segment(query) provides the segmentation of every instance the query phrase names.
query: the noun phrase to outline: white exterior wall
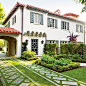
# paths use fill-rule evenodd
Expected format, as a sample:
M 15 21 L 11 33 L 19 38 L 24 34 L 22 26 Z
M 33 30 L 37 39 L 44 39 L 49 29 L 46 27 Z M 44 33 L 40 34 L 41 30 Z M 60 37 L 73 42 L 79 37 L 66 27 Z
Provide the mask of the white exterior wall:
M 80 36 L 77 38 L 77 41 L 82 42 L 84 42 L 84 32 L 83 33 L 77 32 L 76 31 L 76 24 L 78 24 L 82 25 L 84 24 L 75 21 L 63 18 L 56 17 L 54 16 L 50 16 L 46 13 L 44 13 L 36 11 L 30 10 L 26 8 L 24 10 L 24 32 L 27 32 L 28 30 L 31 31 L 37 32 L 35 31 L 42 32 L 46 32 L 47 36 L 47 40 L 56 40 L 60 41 L 58 40 L 63 41 L 68 41 L 70 40 L 66 37 L 71 35 L 70 34 L 69 32 L 70 30 L 71 34 L 73 31 L 74 35 L 78 35 Z M 30 23 L 30 11 L 41 14 L 43 14 L 43 25 L 33 24 L 35 23 Z M 58 28 L 57 29 L 55 28 L 47 27 L 47 20 L 48 16 L 50 18 L 57 19 L 58 20 L 57 24 L 58 22 L 57 26 Z M 64 21 L 69 22 L 69 27 L 69 31 L 67 30 L 61 29 L 61 21 Z M 84 27 L 83 30 L 84 31 Z
M 16 46 L 16 56 L 17 58 L 21 56 L 21 34 L 14 34 L 4 33 L 0 33 L 0 36 L 6 36 L 10 37 L 15 38 L 17 43 L 16 44 L 17 48 Z M 13 49 L 14 47 L 13 48 L 14 43 L 13 42 L 15 41 L 11 40 L 9 41 L 10 43 L 9 42 L 10 45 L 8 46 L 12 46 L 9 48 L 12 49 L 12 54 L 14 55 Z M 10 49 L 10 51 L 11 51 L 11 50 Z M 10 52 L 9 51 L 9 53 L 10 53 Z
M 28 31 L 40 32 L 44 33 L 44 31 L 47 35 L 47 40 L 54 40 L 58 41 L 58 45 L 60 48 L 60 41 L 69 41 L 69 38 L 66 37 L 71 35 L 70 34 L 69 32 L 70 30 L 71 34 L 73 31 L 74 35 L 78 35 L 80 36 L 76 39 L 79 39 L 76 41 L 83 42 L 84 42 L 84 33 L 85 32 L 81 33 L 76 32 L 76 24 L 84 25 L 81 23 L 79 23 L 75 21 L 67 19 L 54 16 L 51 16 L 47 14 L 49 13 L 45 13 L 38 11 L 30 10 L 25 7 L 24 6 L 23 21 L 23 34 Z M 6 24 L 10 21 L 10 27 L 14 28 L 15 29 L 20 31 L 21 33 L 21 28 L 22 16 L 22 12 L 20 8 L 20 6 L 15 13 L 14 13 Z M 28 43 L 28 44 L 27 48 L 31 50 L 31 39 L 38 39 L 38 55 L 42 55 L 43 53 L 43 48 L 44 44 L 41 44 L 42 39 L 43 40 L 45 44 L 45 37 L 41 37 L 27 36 L 23 36 L 23 42 L 26 40 L 30 41 Z M 43 25 L 33 24 L 35 23 L 30 23 L 30 11 L 41 14 L 43 14 Z M 47 26 L 47 20 L 48 16 L 50 18 L 56 19 L 58 20 L 57 24 L 58 22 L 57 27 L 59 28 L 55 29 L 57 28 L 51 28 Z M 64 21 L 69 22 L 69 31 L 68 30 L 65 30 L 61 29 L 61 21 Z M 19 54 L 20 56 L 20 51 L 18 51 L 20 48 L 19 44 L 21 44 L 21 43 L 20 39 L 17 39 L 18 40 L 17 45 L 18 49 L 17 49 L 18 53 L 17 51 L 17 55 Z M 16 14 L 16 22 L 13 26 L 12 23 L 12 19 Z M 18 37 L 20 38 L 20 36 Z M 84 31 L 84 28 L 83 29 Z
M 21 22 L 22 16 L 21 12 L 22 14 L 22 12 L 20 8 L 20 6 L 17 10 L 10 18 L 6 23 L 5 25 L 7 25 L 10 20 L 10 28 L 13 28 L 21 32 L 21 24 L 22 20 Z M 15 16 L 16 15 L 16 24 L 15 22 L 12 26 L 12 18 L 14 18 Z
M 35 31 L 40 32 L 45 32 L 47 29 L 47 13 L 38 12 L 38 11 L 32 11 L 35 12 L 41 14 L 43 14 L 43 25 L 33 24 L 35 23 L 30 23 L 30 11 L 31 11 L 33 10 L 29 10 L 26 8 L 24 8 L 24 28 L 23 32 L 27 32 L 28 30 L 31 31 L 37 32 Z

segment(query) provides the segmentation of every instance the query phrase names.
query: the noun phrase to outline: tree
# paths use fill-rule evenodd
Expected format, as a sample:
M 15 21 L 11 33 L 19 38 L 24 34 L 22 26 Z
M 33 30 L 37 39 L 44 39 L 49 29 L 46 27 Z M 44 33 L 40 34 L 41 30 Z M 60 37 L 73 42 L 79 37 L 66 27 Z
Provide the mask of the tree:
M 84 6 L 81 11 L 82 12 L 86 12 L 86 0 L 73 0 L 76 1 L 78 3 L 80 3 L 84 5 Z
M 2 23 L 5 18 L 5 12 L 3 8 L 1 6 L 1 2 L 0 5 L 0 21 L 1 25 Z

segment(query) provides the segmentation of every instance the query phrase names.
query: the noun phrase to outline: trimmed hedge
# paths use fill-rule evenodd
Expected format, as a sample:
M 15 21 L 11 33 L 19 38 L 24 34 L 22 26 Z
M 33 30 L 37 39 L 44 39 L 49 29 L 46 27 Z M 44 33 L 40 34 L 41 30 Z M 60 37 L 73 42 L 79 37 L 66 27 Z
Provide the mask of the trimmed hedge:
M 71 55 L 76 54 L 77 54 L 77 49 L 79 44 L 75 43 L 64 43 L 66 44 L 62 43 L 61 44 L 61 54 L 73 54 Z
M 49 56 L 54 55 L 58 54 L 57 53 L 57 44 L 44 44 L 44 49 L 43 50 L 44 54 L 48 54 Z
M 86 45 L 82 43 L 78 44 L 79 43 L 64 43 L 66 44 L 62 43 L 61 44 L 61 54 L 70 54 L 74 55 L 75 54 L 84 55 L 86 52 Z
M 40 60 L 37 60 L 35 63 L 42 66 L 46 67 L 50 69 L 52 69 L 59 72 L 68 71 L 66 70 L 74 69 L 80 67 L 80 63 L 78 63 L 72 62 L 72 63 L 65 66 L 56 65 L 50 64 L 48 64 Z

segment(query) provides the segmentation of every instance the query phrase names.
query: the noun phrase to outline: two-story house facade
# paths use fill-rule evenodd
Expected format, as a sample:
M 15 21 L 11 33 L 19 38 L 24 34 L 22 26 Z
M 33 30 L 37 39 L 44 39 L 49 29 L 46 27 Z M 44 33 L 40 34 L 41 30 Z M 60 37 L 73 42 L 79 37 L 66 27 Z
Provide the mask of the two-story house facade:
M 70 13 L 69 14 L 61 15 L 57 13 L 53 13 L 47 10 L 36 7 L 29 5 L 20 4 L 18 1 L 16 4 L 5 19 L 3 23 L 5 27 L 7 27 L 14 28 L 14 29 L 19 31 L 21 34 L 17 35 L 18 39 L 16 44 L 17 44 L 17 46 L 19 47 L 20 46 L 20 48 L 18 48 L 16 48 L 16 53 L 21 52 L 22 47 L 22 42 L 28 42 L 27 48 L 29 49 L 27 50 L 35 51 L 36 53 L 36 55 L 41 56 L 43 53 L 43 48 L 45 43 L 57 43 L 58 45 L 58 47 L 60 47 L 60 43 L 65 43 L 69 42 L 69 39 L 66 37 L 73 33 L 75 34 L 73 35 L 79 35 L 77 39 L 78 42 L 86 43 L 85 42 L 84 25 L 85 23 L 77 19 L 78 15 Z M 20 43 L 20 45 L 18 44 L 17 43 L 19 43 L 17 42 L 18 40 Z M 18 57 L 21 56 L 21 53 L 18 56 Z M 13 37 L 15 37 L 14 35 Z

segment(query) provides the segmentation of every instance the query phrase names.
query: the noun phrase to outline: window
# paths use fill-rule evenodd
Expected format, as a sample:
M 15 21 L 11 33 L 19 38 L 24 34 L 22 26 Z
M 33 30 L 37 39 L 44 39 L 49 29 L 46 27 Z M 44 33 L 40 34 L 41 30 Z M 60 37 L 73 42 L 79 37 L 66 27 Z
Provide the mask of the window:
M 10 27 L 10 20 L 7 25 L 7 27 Z
M 69 30 L 69 22 L 61 21 L 61 29 Z
M 48 18 L 48 27 L 52 27 L 57 28 L 57 20 L 56 19 Z
M 78 24 L 76 24 L 76 32 L 82 32 L 83 34 L 83 26 Z
M 35 12 L 30 12 L 30 23 L 40 24 L 43 25 L 43 15 L 42 14 L 34 13 Z
M 12 26 L 15 22 L 16 24 L 16 14 L 15 17 L 12 18 Z

